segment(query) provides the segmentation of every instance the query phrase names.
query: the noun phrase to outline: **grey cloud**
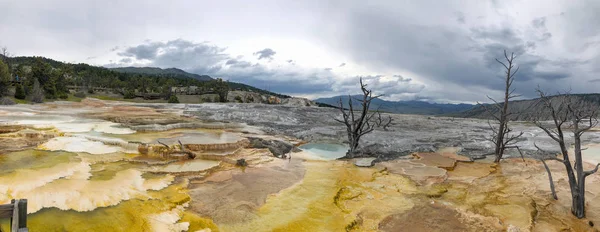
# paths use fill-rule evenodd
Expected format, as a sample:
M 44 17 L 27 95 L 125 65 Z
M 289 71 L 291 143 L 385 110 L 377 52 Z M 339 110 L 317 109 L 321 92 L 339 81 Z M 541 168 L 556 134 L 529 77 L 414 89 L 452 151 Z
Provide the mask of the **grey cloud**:
M 455 13 L 456 19 L 459 23 L 464 24 L 466 23 L 464 13 L 460 12 L 457 12 Z
M 119 60 L 119 63 L 123 63 L 126 64 L 131 63 L 134 61 L 130 58 L 123 58 Z
M 543 28 L 544 30 L 546 27 L 546 17 L 539 17 L 541 18 L 537 18 L 533 20 L 532 21 L 532 25 L 534 28 L 541 29 Z
M 399 78 L 397 79 L 401 82 L 409 82 L 413 80 L 410 78 L 406 78 L 401 75 L 393 75 L 393 77 Z
M 346 63 L 342 63 L 338 66 L 341 67 L 347 66 L 346 65 Z
M 594 83 L 600 82 L 600 79 L 591 79 L 593 80 L 590 80 L 587 82 Z
M 233 56 L 226 53 L 224 48 L 206 43 L 197 43 L 187 40 L 179 39 L 166 42 L 155 42 L 149 41 L 140 45 L 125 48 L 124 52 L 117 53 L 124 58 L 117 64 L 109 64 L 108 67 L 125 66 L 141 66 L 139 62 L 147 60 L 151 63 L 142 65 L 164 68 L 176 67 L 192 73 L 203 74 L 243 83 L 281 93 L 290 94 L 302 94 L 331 91 L 335 81 L 329 72 L 322 69 L 303 70 L 297 69 L 271 69 L 259 64 L 255 64 L 242 60 L 243 56 Z M 148 53 L 155 56 L 147 56 Z M 297 66 L 287 66 L 293 68 Z
M 252 54 L 254 55 L 258 55 L 258 58 L 259 60 L 263 59 L 267 59 L 272 60 L 274 55 L 277 53 L 273 50 L 269 48 L 265 48 L 265 49 L 258 51 Z
M 110 52 L 112 52 L 117 51 L 120 47 L 119 46 L 114 46 L 116 47 L 112 47 L 110 50 Z
M 148 60 L 154 59 L 156 57 L 158 50 L 164 44 L 158 43 L 147 43 L 149 44 L 144 44 L 133 47 L 129 47 L 123 52 L 118 53 L 118 55 L 128 57 L 133 57 L 139 60 L 145 59 Z
M 226 65 L 230 65 L 232 67 L 237 67 L 244 68 L 251 67 L 252 65 L 252 63 L 245 61 L 237 59 L 229 59 L 228 61 L 227 59 Z
M 367 64 L 371 69 L 398 70 L 408 70 L 418 76 L 426 85 L 443 86 L 456 85 L 456 89 L 437 87 L 436 91 L 443 91 L 439 93 L 426 92 L 431 94 L 445 95 L 462 99 L 473 98 L 468 94 L 461 93 L 476 91 L 484 93 L 482 100 L 485 100 L 485 92 L 502 91 L 503 67 L 494 60 L 503 58 L 503 50 L 517 54 L 516 64 L 521 67 L 515 83 L 518 91 L 528 97 L 535 96 L 532 85 L 538 82 L 554 83 L 572 77 L 574 69 L 583 64 L 575 60 L 540 56 L 536 51 L 538 43 L 551 39 L 552 35 L 546 29 L 546 19 L 535 20 L 535 26 L 540 29 L 541 35 L 533 41 L 525 39 L 524 32 L 508 24 L 499 23 L 488 25 L 471 26 L 465 30 L 448 26 L 414 24 L 398 18 L 393 14 L 381 14 L 375 9 L 352 8 L 352 12 L 344 17 L 341 29 L 330 35 L 337 44 L 329 43 L 330 46 L 346 51 L 357 63 Z M 563 69 L 554 68 L 555 64 L 572 64 L 571 68 Z
M 138 62 L 151 61 L 146 65 L 155 67 L 166 68 L 176 67 L 186 70 L 196 70 L 201 74 L 206 74 L 211 75 L 222 69 L 221 64 L 226 62 L 232 58 L 223 52 L 227 49 L 206 43 L 197 43 L 180 39 L 164 42 L 153 42 L 149 41 L 143 44 L 131 47 L 126 47 L 123 52 L 116 53 L 120 56 L 126 58 L 131 58 Z
M 331 68 L 324 68 L 325 71 L 331 71 L 333 69 Z
M 383 75 L 368 75 L 364 76 L 358 76 L 346 79 L 336 82 L 335 89 L 339 92 L 354 94 L 358 94 L 360 91 L 358 83 L 361 78 L 366 85 L 367 83 L 367 88 L 373 90 L 375 95 L 383 95 L 388 98 L 391 97 L 395 99 L 412 100 L 416 98 L 417 95 L 425 89 L 425 85 L 410 82 L 413 81 L 409 78 L 405 78 L 399 75 L 394 75 L 393 78 L 387 78 Z

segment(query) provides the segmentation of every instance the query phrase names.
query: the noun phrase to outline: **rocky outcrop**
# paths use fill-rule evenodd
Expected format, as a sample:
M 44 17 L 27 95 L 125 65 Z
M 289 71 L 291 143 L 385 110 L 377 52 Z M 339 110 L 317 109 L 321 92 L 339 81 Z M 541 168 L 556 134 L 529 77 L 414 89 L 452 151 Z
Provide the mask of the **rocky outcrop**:
M 249 137 L 249 147 L 254 148 L 267 148 L 275 157 L 282 158 L 286 158 L 288 153 L 290 153 L 295 147 L 290 143 L 284 141 L 278 140 L 266 140 L 262 138 L 253 137 Z
M 282 104 L 287 106 L 298 107 L 304 107 L 317 106 L 315 102 L 312 101 L 305 98 L 298 98 L 292 97 L 294 98 L 287 98 L 282 100 L 281 103 Z
M 60 135 L 59 133 L 53 130 L 43 131 L 45 130 L 39 130 L 27 129 L 19 130 L 15 132 L 10 132 L 17 130 L 18 127 L 13 128 L 5 127 L 3 128 L 6 133 L 0 133 L 0 153 L 4 152 L 13 151 L 17 151 L 35 147 L 46 142 L 51 139 Z
M 371 157 L 369 158 L 360 158 L 355 160 L 354 163 L 356 166 L 361 167 L 372 167 L 374 164 L 374 160 L 375 162 L 376 158 Z

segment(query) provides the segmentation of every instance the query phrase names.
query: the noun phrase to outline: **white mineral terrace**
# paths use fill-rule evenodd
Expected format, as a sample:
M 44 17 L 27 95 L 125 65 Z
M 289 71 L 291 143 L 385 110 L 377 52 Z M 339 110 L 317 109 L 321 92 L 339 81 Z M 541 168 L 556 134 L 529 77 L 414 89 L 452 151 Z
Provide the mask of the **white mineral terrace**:
M 600 224 L 600 173 L 587 178 L 587 219 L 577 219 L 570 214 L 570 195 L 563 164 L 550 161 L 559 201 L 551 198 L 547 175 L 542 164 L 534 159 L 507 158 L 495 165 L 488 159 L 472 161 L 470 151 L 488 146 L 481 139 L 486 121 L 468 119 L 427 118 L 421 116 L 393 115 L 400 125 L 390 131 L 377 130 L 364 138 L 366 144 L 380 143 L 382 153 L 417 146 L 421 148 L 434 147 L 428 152 L 417 152 L 387 161 L 377 162 L 371 167 L 357 167 L 354 160 L 337 160 L 347 152 L 347 146 L 336 139 L 344 129 L 327 121 L 336 112 L 308 107 L 304 115 L 289 113 L 298 109 L 271 107 L 265 112 L 252 108 L 265 106 L 216 105 L 141 105 L 87 99 L 79 103 L 53 103 L 0 107 L 0 204 L 9 203 L 11 199 L 28 198 L 28 227 L 33 231 L 442 231 L 598 231 L 589 222 Z M 585 169 L 591 169 L 600 159 L 599 135 L 594 131 L 586 136 Z M 553 144 L 536 128 L 520 123 L 516 128 L 526 131 L 526 139 L 518 143 L 528 148 L 535 142 L 546 148 L 553 148 Z M 286 159 L 275 158 L 271 151 L 280 147 L 264 147 L 255 141 L 289 143 L 299 147 L 286 153 Z M 0 221 L 0 229 L 8 232 L 9 220 Z M 246 167 L 235 166 L 241 158 L 247 163 Z M 134 128 L 155 128 L 151 130 L 138 131 Z M 363 166 L 370 166 L 372 160 L 367 160 Z M 203 116 L 200 112 L 213 112 Z

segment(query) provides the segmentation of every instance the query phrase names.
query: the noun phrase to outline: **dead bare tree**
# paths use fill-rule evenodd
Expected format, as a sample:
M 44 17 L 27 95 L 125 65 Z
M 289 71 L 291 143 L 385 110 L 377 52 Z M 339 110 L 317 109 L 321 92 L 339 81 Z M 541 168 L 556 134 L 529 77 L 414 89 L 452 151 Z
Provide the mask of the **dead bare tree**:
M 509 101 L 514 98 L 521 96 L 514 93 L 515 89 L 511 87 L 513 83 L 515 74 L 518 72 L 519 68 L 514 66 L 514 60 L 516 57 L 514 53 L 511 53 L 510 58 L 507 54 L 505 49 L 504 55 L 506 62 L 496 59 L 496 61 L 504 66 L 505 70 L 505 91 L 503 104 L 488 96 L 486 97 L 495 103 L 491 104 L 495 109 L 490 109 L 487 105 L 478 103 L 481 106 L 497 121 L 497 126 L 487 121 L 492 134 L 489 140 L 495 144 L 495 150 L 494 152 L 495 158 L 494 162 L 500 162 L 506 149 L 511 148 L 516 148 L 523 158 L 523 155 L 520 150 L 516 145 L 518 138 L 523 135 L 523 132 L 516 134 L 511 133 L 512 131 L 509 125 L 510 118 L 515 112 L 509 112 Z
M 586 177 L 598 171 L 599 164 L 596 165 L 594 169 L 587 171 L 583 171 L 583 166 L 581 142 L 581 136 L 587 131 L 594 127 L 598 124 L 598 106 L 593 104 L 587 104 L 567 93 L 558 96 L 550 97 L 538 88 L 537 91 L 540 97 L 539 104 L 546 110 L 537 112 L 534 123 L 559 145 L 562 159 L 555 156 L 542 159 L 549 176 L 550 185 L 553 193 L 553 197 L 557 199 L 550 170 L 547 166 L 545 161 L 550 160 L 561 162 L 565 167 L 567 173 L 572 199 L 572 206 L 571 210 L 574 215 L 579 218 L 585 217 L 585 181 Z M 573 164 L 569 158 L 567 143 L 564 137 L 564 133 L 572 130 L 574 142 L 574 156 L 575 160 Z M 545 124 L 542 122 L 548 114 L 550 115 L 551 125 Z M 537 145 L 538 150 L 543 151 Z
M 3 62 L 8 66 L 9 72 L 10 73 L 12 74 L 12 66 L 11 66 L 9 58 L 10 58 L 12 54 L 8 52 L 8 48 L 7 47 L 4 47 L 0 48 L 0 54 Z
M 367 89 L 367 84 L 364 84 L 361 77 L 360 82 L 362 94 L 361 99 L 348 96 L 348 110 L 344 109 L 343 99 L 340 97 L 339 104 L 339 109 L 342 113 L 342 120 L 335 118 L 333 119 L 343 124 L 346 126 L 349 145 L 350 145 L 349 150 L 346 156 L 348 158 L 353 158 L 355 152 L 359 146 L 359 141 L 362 136 L 373 131 L 375 126 L 375 125 L 370 122 L 376 112 L 369 113 L 369 110 L 372 100 L 380 97 L 382 95 L 373 96 L 371 90 Z M 359 115 L 355 115 L 355 111 L 353 107 L 353 98 L 360 103 L 361 109 L 359 109 Z
M 387 119 L 383 118 L 382 117 L 380 112 L 378 110 L 377 112 L 377 119 L 375 122 L 376 126 L 379 127 L 383 128 L 386 132 L 387 131 L 389 130 L 387 129 L 393 120 L 391 116 L 389 114 Z

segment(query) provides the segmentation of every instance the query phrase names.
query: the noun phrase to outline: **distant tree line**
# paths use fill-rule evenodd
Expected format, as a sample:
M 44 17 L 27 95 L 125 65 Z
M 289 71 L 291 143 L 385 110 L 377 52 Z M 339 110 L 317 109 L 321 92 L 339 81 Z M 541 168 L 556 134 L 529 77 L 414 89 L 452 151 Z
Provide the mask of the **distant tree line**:
M 219 101 L 224 102 L 227 98 L 227 93 L 230 89 L 228 82 L 221 79 L 209 81 L 202 81 L 175 74 L 154 74 L 124 73 L 101 67 L 93 66 L 84 63 L 74 64 L 60 62 L 42 57 L 12 57 L 2 56 L 0 67 L 0 96 L 8 95 L 8 89 L 11 84 L 11 80 L 14 80 L 15 90 L 14 96 L 18 99 L 25 99 L 28 95 L 30 99 L 34 93 L 35 82 L 37 81 L 45 99 L 67 99 L 69 92 L 68 86 L 76 86 L 87 91 L 91 94 L 98 88 L 110 89 L 117 93 L 121 94 L 126 98 L 133 98 L 141 94 L 159 94 L 167 100 L 171 97 L 171 87 L 178 86 L 197 86 L 201 89 L 210 89 L 219 95 Z M 10 66 L 5 64 L 10 62 Z

